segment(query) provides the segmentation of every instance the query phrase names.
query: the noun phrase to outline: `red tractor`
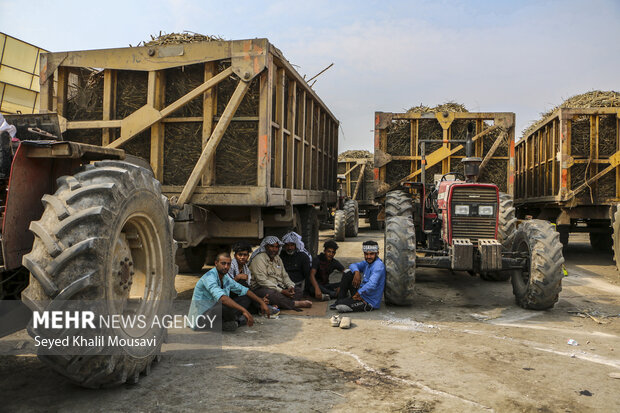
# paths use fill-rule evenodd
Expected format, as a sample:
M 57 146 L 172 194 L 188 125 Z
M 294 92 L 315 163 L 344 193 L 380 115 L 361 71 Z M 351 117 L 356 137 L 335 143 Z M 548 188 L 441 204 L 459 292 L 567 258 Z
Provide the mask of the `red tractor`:
M 455 271 L 466 271 L 473 275 L 478 273 L 482 279 L 492 281 L 505 281 L 511 278 L 517 304 L 524 308 L 541 310 L 553 307 L 558 300 L 563 274 L 563 255 L 558 233 L 549 222 L 540 220 L 517 221 L 512 199 L 509 195 L 501 193 L 496 185 L 476 182 L 481 159 L 473 156 L 473 144 L 471 139 L 472 125 L 469 125 L 466 141 L 466 157 L 462 160 L 465 172 L 444 174 L 434 186 L 416 182 L 403 182 L 400 189 L 388 192 L 385 203 L 386 218 L 385 241 L 385 254 L 386 276 L 385 299 L 388 304 L 409 305 L 414 301 L 415 272 L 417 267 L 445 268 Z M 425 182 L 425 144 L 437 141 L 421 140 L 422 167 L 421 182 Z

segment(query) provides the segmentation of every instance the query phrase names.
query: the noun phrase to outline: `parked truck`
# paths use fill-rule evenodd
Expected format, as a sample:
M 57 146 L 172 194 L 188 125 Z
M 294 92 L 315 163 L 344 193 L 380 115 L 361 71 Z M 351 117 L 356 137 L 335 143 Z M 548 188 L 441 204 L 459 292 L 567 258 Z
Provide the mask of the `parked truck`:
M 550 112 L 525 132 L 515 149 L 515 200 L 518 216 L 522 218 L 529 216 L 554 222 L 564 245 L 568 243 L 570 233 L 588 233 L 592 248 L 603 251 L 613 251 L 617 266 L 620 255 L 620 214 L 616 206 L 620 200 L 620 134 L 620 93 L 595 91 L 572 97 L 559 107 Z
M 31 310 L 42 311 L 60 306 L 67 300 L 94 300 L 106 303 L 108 313 L 123 313 L 136 299 L 140 304 L 133 314 L 166 314 L 174 297 L 175 255 L 188 270 L 202 269 L 209 246 L 227 245 L 242 239 L 256 242 L 268 234 L 281 234 L 290 229 L 299 231 L 312 254 L 317 252 L 319 219 L 336 203 L 338 120 L 277 49 L 266 39 L 227 41 L 208 39 L 200 42 L 147 44 L 141 47 L 41 54 L 41 116 L 31 120 L 12 119 L 25 130 L 41 136 L 21 142 L 15 154 L 3 207 L 2 247 L 3 263 L 0 287 L 5 297 L 20 295 Z M 147 374 L 161 347 L 161 340 L 157 346 L 137 355 L 124 348 L 122 354 L 108 355 L 103 347 L 86 355 L 40 355 L 41 359 L 72 381 L 90 388 L 137 381 L 141 374 Z M 165 328 L 153 328 L 142 335 L 164 338 Z M 29 334 L 46 334 L 30 325 Z M 131 330 L 114 331 L 131 338 Z

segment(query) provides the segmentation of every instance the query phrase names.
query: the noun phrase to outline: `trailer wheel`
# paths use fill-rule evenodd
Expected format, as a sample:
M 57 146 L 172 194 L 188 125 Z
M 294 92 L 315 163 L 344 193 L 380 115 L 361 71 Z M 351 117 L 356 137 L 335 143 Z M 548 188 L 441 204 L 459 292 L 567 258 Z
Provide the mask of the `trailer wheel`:
M 614 257 L 614 261 L 619 272 L 620 270 L 620 208 L 615 207 L 615 211 L 613 215 L 611 224 L 612 228 L 612 246 Z
M 345 233 L 346 237 L 356 237 L 358 234 L 359 217 L 359 213 L 358 202 L 354 200 L 349 200 L 344 203 L 345 221 Z
M 502 245 L 502 251 L 510 251 L 516 232 L 516 227 L 517 221 L 512 197 L 505 193 L 500 193 L 499 199 L 500 201 L 498 215 L 498 235 L 497 239 Z M 479 274 L 482 280 L 489 281 L 507 281 L 510 277 L 510 271 L 495 271 L 493 272 L 485 272 Z
M 385 202 L 386 222 L 387 226 L 387 219 L 394 216 L 411 217 L 413 216 L 413 208 L 412 201 L 410 196 L 407 192 L 400 190 L 395 190 L 387 193 Z
M 562 253 L 562 245 L 559 241 L 559 234 L 549 222 L 538 220 L 530 220 L 522 223 L 519 227 L 515 236 L 512 251 L 519 253 L 525 253 L 528 257 L 527 268 L 513 272 L 512 277 L 513 292 L 515 296 L 517 304 L 526 309 L 544 310 L 552 307 L 558 301 L 563 274 L 562 265 L 564 261 Z
M 590 232 L 589 237 L 590 243 L 593 249 L 598 250 L 602 252 L 608 253 L 612 251 L 613 244 L 612 233 L 594 233 Z
M 205 244 L 199 244 L 199 245 L 192 247 L 178 249 L 176 255 L 176 263 L 181 273 L 196 273 L 201 271 L 205 263 L 206 259 L 208 246 Z
M 313 256 L 316 256 L 318 251 L 319 237 L 319 221 L 317 212 L 315 208 L 311 206 L 300 209 L 300 213 L 302 222 L 302 239 L 308 252 Z
M 150 316 L 167 314 L 176 295 L 174 287 L 176 243 L 173 239 L 173 221 L 168 214 L 168 199 L 161 194 L 161 186 L 149 170 L 123 161 L 101 161 L 84 167 L 75 176 L 64 176 L 57 179 L 58 189 L 54 195 L 45 195 L 42 200 L 45 205 L 41 220 L 31 222 L 30 229 L 35 235 L 32 251 L 23 257 L 23 265 L 31 272 L 30 283 L 21 298 L 31 309 L 39 311 L 62 308 L 70 300 L 88 300 L 90 308 L 99 308 L 102 314 L 132 314 Z M 156 337 L 156 346 L 110 348 L 108 343 L 91 349 L 88 355 L 49 355 L 39 354 L 39 358 L 58 372 L 81 386 L 92 388 L 117 385 L 126 382 L 135 383 L 142 374 L 147 374 L 160 349 L 166 334 L 165 328 L 147 323 L 146 327 L 137 333 L 112 325 L 91 330 L 75 330 L 75 334 L 113 335 L 121 338 Z M 46 337 L 50 332 L 30 324 L 28 330 L 31 335 Z
M 379 210 L 375 209 L 373 209 L 368 212 L 370 228 L 372 230 L 383 230 L 384 228 L 384 221 L 380 221 L 378 220 Z
M 415 270 L 416 268 L 416 244 L 414 223 L 412 217 L 396 217 L 388 218 L 385 232 L 384 253 L 386 272 L 386 277 L 384 293 L 385 300 L 387 304 L 398 305 L 411 305 L 414 301 Z
M 345 241 L 345 221 L 346 219 L 344 210 L 336 210 L 334 217 L 334 237 L 336 241 Z

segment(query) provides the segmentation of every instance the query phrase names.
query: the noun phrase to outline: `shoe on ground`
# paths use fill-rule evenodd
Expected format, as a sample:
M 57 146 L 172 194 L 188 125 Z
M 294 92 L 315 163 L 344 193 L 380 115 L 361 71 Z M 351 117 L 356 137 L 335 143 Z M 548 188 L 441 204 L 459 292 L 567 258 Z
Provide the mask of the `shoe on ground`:
M 239 325 L 238 321 L 227 321 L 222 323 L 222 330 L 224 331 L 231 332 L 236 331 L 239 326 Z
M 268 305 L 268 308 L 270 312 L 270 316 L 273 317 L 277 316 L 280 314 L 280 310 L 279 308 L 274 306 Z
M 331 326 L 334 327 L 339 327 L 340 323 L 341 323 L 341 319 L 340 319 L 339 315 L 333 315 L 330 319 Z
M 341 319 L 339 327 L 342 329 L 349 329 L 351 326 L 351 321 L 350 317 L 345 316 Z
M 337 308 L 336 309 L 337 304 L 335 303 L 334 303 L 330 305 L 329 308 L 331 310 L 336 310 Z
M 330 298 L 329 294 L 322 294 L 322 298 L 321 301 L 329 301 L 330 299 Z
M 342 304 L 338 304 L 340 305 L 336 305 L 336 310 L 340 313 L 346 313 L 354 311 L 348 305 Z

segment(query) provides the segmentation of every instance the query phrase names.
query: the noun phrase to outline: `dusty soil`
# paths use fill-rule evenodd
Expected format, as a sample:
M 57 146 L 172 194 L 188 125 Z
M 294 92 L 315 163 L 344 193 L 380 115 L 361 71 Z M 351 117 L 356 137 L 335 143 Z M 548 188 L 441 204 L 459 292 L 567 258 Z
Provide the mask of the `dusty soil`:
M 282 316 L 278 319 L 259 319 L 254 327 L 223 335 L 221 351 L 208 350 L 197 346 L 191 351 L 174 341 L 166 345 L 163 359 L 138 384 L 103 390 L 86 390 L 74 386 L 42 365 L 33 354 L 34 346 L 24 330 L 0 340 L 0 350 L 15 349 L 15 356 L 0 356 L 0 385 L 3 390 L 2 411 L 176 411 L 197 410 L 220 411 L 372 411 L 431 412 L 438 411 L 563 412 L 620 411 L 620 380 L 612 376 L 620 372 L 620 279 L 610 256 L 594 252 L 584 238 L 574 237 L 565 252 L 568 272 L 558 304 L 552 310 L 541 312 L 523 310 L 515 306 L 510 283 L 490 283 L 460 272 L 419 270 L 417 276 L 417 301 L 411 308 L 383 307 L 378 311 L 353 315 L 353 328 L 346 330 L 329 327 L 328 314 L 323 317 Z M 382 242 L 384 236 L 363 226 L 359 237 L 342 243 L 337 257 L 347 264 L 361 259 L 361 242 L 370 238 Z M 196 275 L 177 276 L 178 297 L 176 307 L 181 311 L 188 306 Z M 569 338 L 578 342 L 577 347 L 566 344 Z M 322 231 L 323 240 L 331 236 L 331 231 Z M 201 333 L 183 332 L 189 337 Z

